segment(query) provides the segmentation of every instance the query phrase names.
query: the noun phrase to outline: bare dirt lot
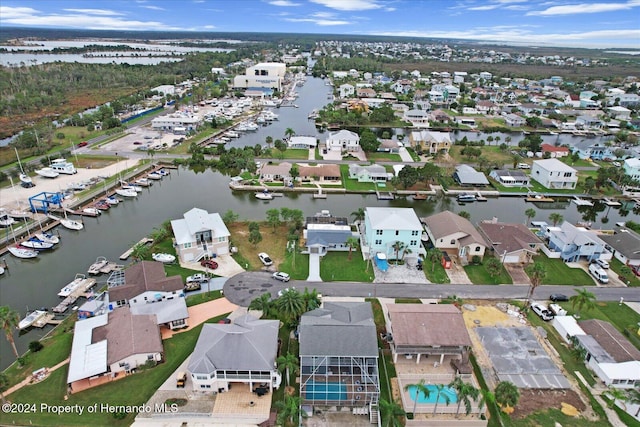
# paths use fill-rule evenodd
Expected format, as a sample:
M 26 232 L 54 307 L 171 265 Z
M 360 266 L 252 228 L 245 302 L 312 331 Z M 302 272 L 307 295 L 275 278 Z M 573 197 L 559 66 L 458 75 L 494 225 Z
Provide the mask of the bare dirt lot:
M 583 403 L 578 394 L 571 390 L 520 390 L 521 395 L 519 400 L 511 417 L 515 419 L 521 419 L 541 409 L 547 409 L 552 408 L 561 409 L 561 403 L 566 403 L 571 405 L 577 409 L 580 413 L 586 409 L 586 405 Z

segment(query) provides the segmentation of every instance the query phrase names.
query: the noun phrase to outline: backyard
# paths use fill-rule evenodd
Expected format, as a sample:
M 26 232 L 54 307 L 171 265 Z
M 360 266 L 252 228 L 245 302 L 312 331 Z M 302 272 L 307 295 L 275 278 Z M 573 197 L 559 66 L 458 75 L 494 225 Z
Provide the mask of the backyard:
M 588 273 L 579 268 L 571 268 L 560 259 L 552 259 L 543 254 L 541 254 L 533 257 L 533 261 L 544 266 L 546 274 L 541 284 L 548 285 L 586 286 L 594 286 L 595 283 Z

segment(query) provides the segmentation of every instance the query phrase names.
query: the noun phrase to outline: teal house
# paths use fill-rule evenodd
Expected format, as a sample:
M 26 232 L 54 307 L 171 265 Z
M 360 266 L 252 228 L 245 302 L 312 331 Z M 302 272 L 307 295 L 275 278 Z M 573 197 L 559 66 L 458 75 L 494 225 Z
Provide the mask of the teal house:
M 373 258 L 379 253 L 385 254 L 387 259 L 415 258 L 419 255 L 424 254 L 425 250 L 421 245 L 421 237 L 423 229 L 422 224 L 412 208 L 367 207 L 365 211 L 364 224 L 360 230 L 362 238 L 362 250 L 364 258 Z M 397 246 L 401 249 L 396 250 Z

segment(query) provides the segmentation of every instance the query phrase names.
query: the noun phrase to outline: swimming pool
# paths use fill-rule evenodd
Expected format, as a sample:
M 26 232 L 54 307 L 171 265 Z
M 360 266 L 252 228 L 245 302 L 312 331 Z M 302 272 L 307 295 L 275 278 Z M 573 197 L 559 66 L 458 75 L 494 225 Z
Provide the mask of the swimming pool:
M 425 386 L 430 390 L 429 397 L 425 397 L 424 393 L 419 393 L 417 403 L 426 403 L 433 404 L 436 402 L 437 390 L 437 386 L 429 384 Z M 446 386 L 441 392 L 438 400 L 438 404 L 442 403 L 445 404 L 445 396 L 449 396 L 449 403 L 457 403 L 457 394 L 455 390 Z M 412 401 L 416 401 L 416 385 L 410 385 L 407 390 Z
M 317 383 L 311 381 L 306 384 L 305 397 L 309 400 L 347 400 L 347 389 L 346 384 L 337 382 Z

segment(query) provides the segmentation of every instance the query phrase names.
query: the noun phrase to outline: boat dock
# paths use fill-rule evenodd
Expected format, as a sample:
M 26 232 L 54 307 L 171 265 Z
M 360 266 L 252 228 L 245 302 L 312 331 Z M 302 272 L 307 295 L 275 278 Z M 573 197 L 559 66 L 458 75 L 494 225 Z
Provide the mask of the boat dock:
M 55 313 L 63 313 L 71 306 L 81 297 L 87 298 L 87 292 L 97 283 L 95 279 L 91 278 L 87 278 L 83 280 L 81 287 L 80 285 L 70 294 L 56 306 L 51 310 Z
M 48 324 L 53 325 L 57 325 L 61 323 L 63 321 L 60 319 L 55 319 L 55 314 L 53 313 L 48 313 L 40 319 L 36 321 L 32 324 L 33 327 L 42 328 Z
M 486 202 L 487 200 L 487 198 L 486 197 L 482 195 L 482 193 L 478 191 L 476 195 L 476 201 L 479 202 Z
M 376 195 L 378 200 L 393 200 L 394 198 L 394 196 L 392 192 L 385 191 L 383 192 L 376 190 Z
M 95 212 L 88 212 L 81 210 L 75 210 L 65 207 L 64 210 L 66 213 L 80 216 L 97 217 L 99 214 Z
M 614 200 L 608 199 L 609 198 L 604 198 L 603 201 L 607 206 L 619 206 L 623 205 L 621 203 Z
M 106 266 L 100 269 L 99 272 L 103 274 L 108 274 L 114 271 L 122 270 L 124 269 L 124 265 L 118 264 L 114 262 L 109 262 Z
M 122 254 L 119 258 L 121 260 L 125 260 L 129 258 L 133 252 L 135 247 L 138 245 L 144 245 L 149 244 L 153 242 L 153 238 L 145 237 L 140 240 L 134 245 Z
M 572 202 L 579 206 L 593 206 L 593 203 L 590 201 L 582 199 L 577 196 L 573 196 L 575 197 L 572 200 Z

